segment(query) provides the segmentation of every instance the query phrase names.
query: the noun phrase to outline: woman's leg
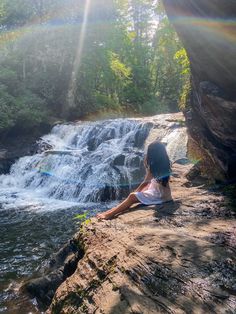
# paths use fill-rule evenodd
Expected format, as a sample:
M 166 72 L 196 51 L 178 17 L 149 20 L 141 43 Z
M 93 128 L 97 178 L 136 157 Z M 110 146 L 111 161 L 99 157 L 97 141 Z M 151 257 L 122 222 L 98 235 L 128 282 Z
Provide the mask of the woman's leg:
M 139 202 L 139 201 L 135 195 L 136 194 L 131 193 L 124 201 L 115 207 L 103 213 L 98 214 L 97 217 L 101 219 L 109 219 L 113 218 L 116 215 L 124 211 L 130 207 L 132 205 Z

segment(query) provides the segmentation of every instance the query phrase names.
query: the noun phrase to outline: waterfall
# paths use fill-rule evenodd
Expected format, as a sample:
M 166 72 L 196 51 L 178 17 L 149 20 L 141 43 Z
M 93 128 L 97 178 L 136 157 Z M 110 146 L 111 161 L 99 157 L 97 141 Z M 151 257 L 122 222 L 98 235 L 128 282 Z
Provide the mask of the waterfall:
M 167 144 L 167 150 L 172 161 L 186 156 L 186 145 L 187 137 L 185 128 L 175 121 L 169 121 L 172 115 L 159 115 L 151 118 L 137 119 L 117 119 L 94 122 L 82 122 L 56 125 L 49 134 L 42 137 L 38 144 L 38 153 L 20 158 L 11 168 L 10 174 L 0 176 L 0 203 L 3 209 L 9 208 L 54 209 L 80 204 L 95 203 L 120 199 L 125 195 L 142 180 L 145 171 L 143 165 L 144 148 L 149 141 L 157 138 Z

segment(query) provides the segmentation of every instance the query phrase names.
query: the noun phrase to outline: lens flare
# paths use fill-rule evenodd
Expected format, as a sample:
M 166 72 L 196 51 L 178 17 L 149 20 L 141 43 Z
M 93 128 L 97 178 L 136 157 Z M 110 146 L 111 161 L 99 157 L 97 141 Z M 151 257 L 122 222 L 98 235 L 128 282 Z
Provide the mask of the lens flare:
M 229 44 L 236 44 L 236 19 L 229 19 L 211 18 L 207 18 L 187 16 L 180 16 L 182 17 L 174 18 L 172 19 L 174 23 L 181 26 L 190 28 L 191 29 L 196 31 L 198 30 L 202 32 L 205 32 L 206 35 L 214 36 L 215 38 L 219 40 L 219 39 L 225 42 L 228 41 Z

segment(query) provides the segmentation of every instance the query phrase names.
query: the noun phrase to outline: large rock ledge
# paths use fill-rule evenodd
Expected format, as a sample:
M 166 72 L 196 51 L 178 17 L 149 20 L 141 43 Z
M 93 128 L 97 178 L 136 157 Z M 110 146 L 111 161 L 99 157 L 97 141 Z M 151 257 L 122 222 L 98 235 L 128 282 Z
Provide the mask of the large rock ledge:
M 235 122 L 236 110 L 236 64 L 235 60 L 236 50 L 236 26 L 235 22 L 236 6 L 236 0 L 230 0 L 225 1 L 219 0 L 163 0 L 166 11 L 170 19 L 183 42 L 189 57 L 191 69 L 191 85 L 192 89 L 189 101 L 190 105 L 186 114 L 186 123 L 190 138 L 202 151 L 202 155 L 206 155 L 212 168 L 210 175 L 215 178 L 220 180 L 225 179 L 232 180 L 236 180 L 236 126 Z
M 155 207 L 140 207 L 126 213 L 111 221 L 104 221 L 98 222 L 94 217 L 90 224 L 83 225 L 80 230 L 74 237 L 73 241 L 83 253 L 77 265 L 75 272 L 60 285 L 46 314 L 85 313 L 178 313 L 236 313 L 236 286 L 235 282 L 236 274 L 236 234 L 235 213 L 230 209 L 230 205 L 222 194 L 208 191 L 201 186 L 195 187 L 186 179 L 185 175 L 190 166 L 174 165 L 175 178 L 171 181 L 175 202 Z

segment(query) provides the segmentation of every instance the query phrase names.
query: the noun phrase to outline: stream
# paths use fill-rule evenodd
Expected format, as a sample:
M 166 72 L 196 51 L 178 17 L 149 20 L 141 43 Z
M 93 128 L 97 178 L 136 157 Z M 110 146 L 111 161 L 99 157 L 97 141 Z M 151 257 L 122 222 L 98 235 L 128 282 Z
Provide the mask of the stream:
M 19 295 L 19 287 L 25 280 L 39 276 L 51 254 L 59 249 L 74 233 L 78 227 L 78 221 L 74 220 L 75 215 L 86 212 L 88 216 L 93 216 L 99 211 L 104 210 L 114 205 L 136 186 L 141 182 L 145 172 L 143 165 L 144 150 L 147 143 L 156 138 L 166 143 L 169 156 L 172 161 L 186 157 L 186 149 L 187 137 L 186 130 L 182 123 L 172 119 L 174 115 L 168 114 L 140 119 L 117 119 L 94 122 L 81 122 L 55 125 L 50 133 L 38 140 L 34 155 L 21 158 L 12 165 L 9 175 L 0 175 L 0 235 L 1 239 L 0 248 L 0 313 L 13 314 L 39 313 L 36 302 Z

